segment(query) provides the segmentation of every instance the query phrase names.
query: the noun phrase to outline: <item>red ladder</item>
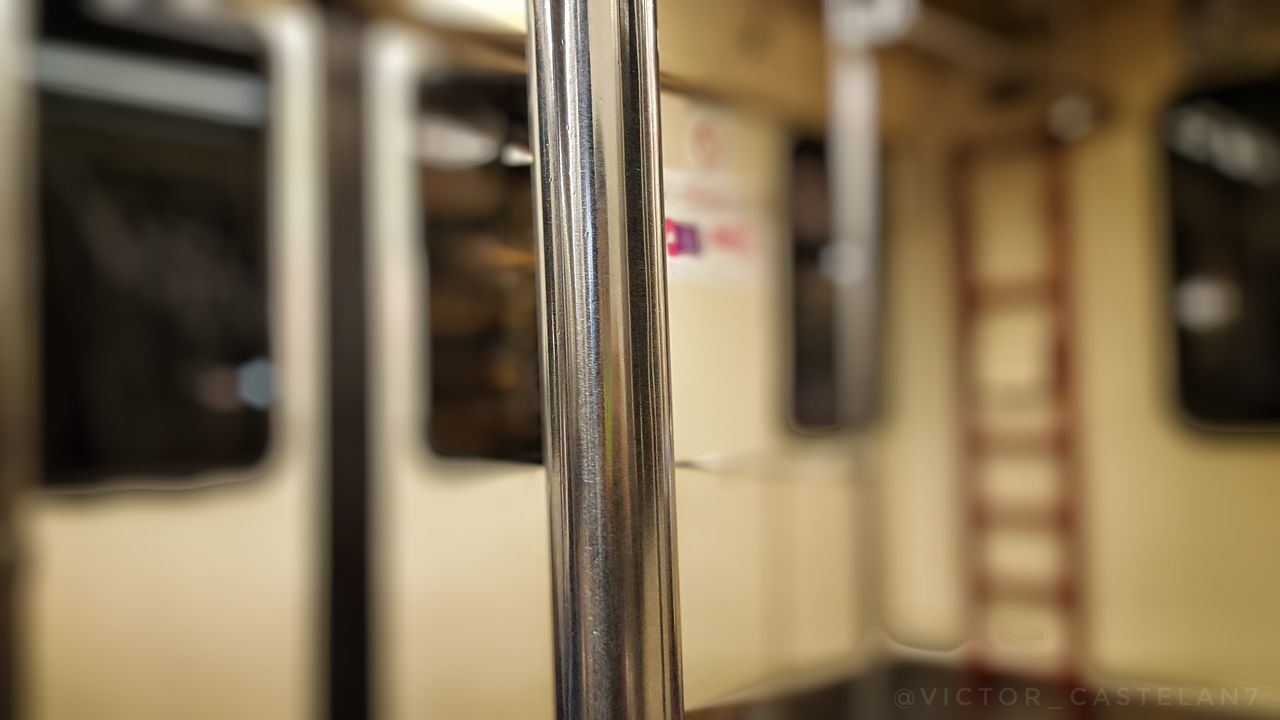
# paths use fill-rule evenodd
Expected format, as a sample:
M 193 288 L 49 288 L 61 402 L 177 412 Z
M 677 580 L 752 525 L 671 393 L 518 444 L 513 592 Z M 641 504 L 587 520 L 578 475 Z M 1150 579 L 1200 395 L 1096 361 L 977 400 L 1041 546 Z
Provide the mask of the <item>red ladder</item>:
M 959 146 L 950 168 L 956 298 L 956 371 L 959 481 L 965 512 L 963 527 L 968 588 L 972 670 L 984 685 L 1016 665 L 1023 674 L 1030 668 L 994 645 L 991 629 L 992 610 L 1001 604 L 1049 610 L 1060 624 L 1060 641 L 1051 659 L 1037 658 L 1051 669 L 1029 673 L 1062 688 L 1079 688 L 1082 666 L 1083 618 L 1081 596 L 1080 470 L 1077 425 L 1079 418 L 1071 351 L 1073 335 L 1070 290 L 1068 191 L 1065 148 L 1055 141 L 974 142 Z M 977 164 L 994 153 L 1030 153 L 1042 170 L 1045 267 L 1034 276 L 993 280 L 980 279 L 975 256 L 983 239 L 975 225 L 973 188 Z M 980 381 L 979 328 L 996 313 L 1029 309 L 1042 311 L 1049 329 L 1043 347 L 1030 349 L 1048 365 L 1042 376 L 1047 387 L 1037 388 L 1048 410 L 1048 427 L 992 429 L 982 413 L 991 401 L 991 388 Z M 995 531 L 1042 533 L 1053 539 L 1060 555 L 1059 571 L 1052 579 L 1013 576 L 993 570 L 986 555 L 987 543 Z M 989 497 L 985 481 L 993 461 L 1030 458 L 1047 466 L 1053 489 L 1052 502 L 998 502 Z

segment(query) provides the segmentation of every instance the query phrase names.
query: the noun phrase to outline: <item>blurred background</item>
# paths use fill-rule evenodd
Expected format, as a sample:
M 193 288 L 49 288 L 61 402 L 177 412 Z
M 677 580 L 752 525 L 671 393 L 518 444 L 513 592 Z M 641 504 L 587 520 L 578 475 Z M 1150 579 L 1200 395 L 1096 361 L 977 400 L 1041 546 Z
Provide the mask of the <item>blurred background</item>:
M 657 0 L 684 697 L 691 717 L 709 720 L 1088 716 L 1175 719 L 1280 715 L 1280 130 L 1280 2 L 1238 0 Z M 536 207 L 522 0 L 0 0 L 0 718 L 47 720 L 543 719 L 554 716 L 551 571 L 540 371 Z

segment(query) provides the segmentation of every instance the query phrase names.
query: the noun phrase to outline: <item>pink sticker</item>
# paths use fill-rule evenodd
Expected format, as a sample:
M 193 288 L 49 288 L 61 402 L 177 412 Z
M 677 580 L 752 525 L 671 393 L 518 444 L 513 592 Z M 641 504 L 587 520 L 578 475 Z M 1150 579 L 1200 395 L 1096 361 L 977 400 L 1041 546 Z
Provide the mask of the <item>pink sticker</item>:
M 672 256 L 701 254 L 701 245 L 697 228 L 691 225 L 677 222 L 671 219 L 666 219 L 664 225 L 664 233 L 668 254 Z

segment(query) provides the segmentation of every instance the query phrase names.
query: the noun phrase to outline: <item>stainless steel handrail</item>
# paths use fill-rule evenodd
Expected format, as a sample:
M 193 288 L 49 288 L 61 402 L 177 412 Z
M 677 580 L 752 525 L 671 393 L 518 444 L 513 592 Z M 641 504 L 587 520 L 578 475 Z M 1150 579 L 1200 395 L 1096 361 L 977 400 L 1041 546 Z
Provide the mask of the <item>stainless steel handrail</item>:
M 682 716 L 680 645 L 677 606 L 668 337 L 662 219 L 657 61 L 654 0 L 531 0 L 530 69 L 541 236 L 540 254 L 547 462 L 550 481 L 558 716 L 563 720 L 674 720 Z

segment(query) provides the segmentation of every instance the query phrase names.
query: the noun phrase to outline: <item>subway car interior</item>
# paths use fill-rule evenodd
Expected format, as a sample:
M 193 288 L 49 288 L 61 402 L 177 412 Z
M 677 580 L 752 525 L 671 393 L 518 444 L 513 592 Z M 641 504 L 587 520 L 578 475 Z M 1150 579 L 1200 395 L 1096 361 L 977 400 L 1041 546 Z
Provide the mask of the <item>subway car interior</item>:
M 0 0 L 0 720 L 930 720 L 936 718 L 1187 720 L 1280 716 L 1280 2 L 1268 0 Z

